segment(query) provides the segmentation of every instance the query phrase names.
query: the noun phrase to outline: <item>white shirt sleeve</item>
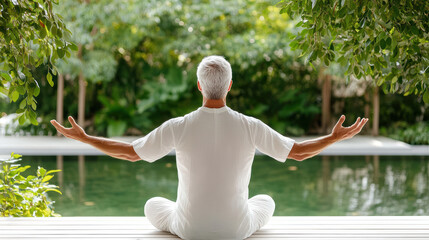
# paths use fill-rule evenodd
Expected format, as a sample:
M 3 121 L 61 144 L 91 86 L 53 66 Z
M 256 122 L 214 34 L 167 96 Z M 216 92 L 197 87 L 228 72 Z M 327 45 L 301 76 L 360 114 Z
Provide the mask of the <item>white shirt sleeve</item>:
M 140 158 L 148 162 L 153 162 L 163 157 L 169 153 L 175 146 L 174 135 L 172 125 L 173 121 L 170 119 L 162 124 L 162 125 L 155 129 L 145 136 L 132 142 L 132 145 L 135 151 Z
M 253 119 L 255 120 L 254 124 L 253 133 L 253 138 L 256 149 L 265 154 L 281 162 L 285 162 L 295 142 L 293 139 L 283 136 L 261 121 L 257 119 Z

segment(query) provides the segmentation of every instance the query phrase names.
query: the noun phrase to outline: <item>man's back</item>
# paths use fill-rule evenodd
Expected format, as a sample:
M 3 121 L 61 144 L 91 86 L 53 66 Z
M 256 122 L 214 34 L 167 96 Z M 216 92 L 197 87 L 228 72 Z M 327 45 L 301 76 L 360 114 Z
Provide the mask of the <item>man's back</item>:
M 145 160 L 154 160 L 169 152 L 172 148 L 176 148 L 176 154 L 179 182 L 178 193 L 176 205 L 176 216 L 171 224 L 175 233 L 182 237 L 195 239 L 204 238 L 232 238 L 237 239 L 246 237 L 246 234 L 251 234 L 248 204 L 248 186 L 250 178 L 255 147 L 280 161 L 285 161 L 294 141 L 277 133 L 257 119 L 251 118 L 232 110 L 228 107 L 216 108 L 201 107 L 197 110 L 182 117 L 171 119 L 142 139 L 135 141 L 133 145 L 137 153 Z
M 161 230 L 170 232 L 187 239 L 241 239 L 246 238 L 266 224 L 274 213 L 275 205 L 274 201 L 269 195 L 257 195 L 247 200 L 251 166 L 255 148 L 283 163 L 287 157 L 300 161 L 316 155 L 333 143 L 350 138 L 359 133 L 368 120 L 358 118 L 351 127 L 343 127 L 344 115 L 340 117 L 331 134 L 319 138 L 298 143 L 279 134 L 257 119 L 242 115 L 226 107 L 226 97 L 232 86 L 232 70 L 230 64 L 222 56 L 208 56 L 202 60 L 197 69 L 197 85 L 202 94 L 203 107 L 183 117 L 172 119 L 166 122 L 146 136 L 133 142 L 132 144 L 88 135 L 75 121 L 70 115 L 69 120 L 73 128 L 66 128 L 54 120 L 50 122 L 64 135 L 91 145 L 113 157 L 130 161 L 144 160 L 152 162 L 168 154 L 172 149 L 176 149 L 179 180 L 177 203 L 161 197 L 153 197 L 145 203 L 145 215 L 154 226 Z

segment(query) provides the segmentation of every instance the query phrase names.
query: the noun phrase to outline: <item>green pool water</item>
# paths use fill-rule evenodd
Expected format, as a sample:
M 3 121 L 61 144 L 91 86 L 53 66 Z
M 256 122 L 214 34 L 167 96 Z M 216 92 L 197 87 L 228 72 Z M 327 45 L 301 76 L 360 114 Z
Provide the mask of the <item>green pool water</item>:
M 272 196 L 276 203 L 275 216 L 356 215 L 429 215 L 429 157 L 413 156 L 402 157 L 382 156 L 320 156 L 300 162 L 289 160 L 282 164 L 266 156 L 256 156 L 253 164 L 251 182 L 249 188 L 249 196 L 263 193 Z M 51 170 L 63 167 L 63 171 L 50 181 L 60 186 L 63 196 L 53 192 L 48 195 L 54 202 L 55 210 L 63 216 L 144 216 L 144 203 L 151 197 L 160 196 L 175 200 L 177 192 L 177 174 L 174 156 L 168 156 L 154 163 L 138 162 L 134 163 L 118 160 L 105 156 L 88 156 L 84 157 L 68 156 L 58 159 L 54 156 L 24 156 L 21 164 L 33 166 L 27 173 L 34 173 L 39 165 Z

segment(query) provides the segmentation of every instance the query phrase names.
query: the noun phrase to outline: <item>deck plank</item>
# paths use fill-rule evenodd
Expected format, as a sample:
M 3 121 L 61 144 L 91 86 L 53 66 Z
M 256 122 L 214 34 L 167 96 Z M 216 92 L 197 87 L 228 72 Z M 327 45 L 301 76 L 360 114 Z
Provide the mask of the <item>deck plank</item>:
M 273 217 L 269 223 L 250 237 L 249 239 L 321 239 L 349 239 L 358 238 L 367 240 L 376 239 L 429 239 L 429 216 L 330 216 L 326 217 L 310 216 L 303 217 Z M 179 239 L 170 233 L 160 231 L 154 228 L 145 217 L 61 217 L 59 218 L 0 218 L 0 239 L 7 239 L 122 239 Z

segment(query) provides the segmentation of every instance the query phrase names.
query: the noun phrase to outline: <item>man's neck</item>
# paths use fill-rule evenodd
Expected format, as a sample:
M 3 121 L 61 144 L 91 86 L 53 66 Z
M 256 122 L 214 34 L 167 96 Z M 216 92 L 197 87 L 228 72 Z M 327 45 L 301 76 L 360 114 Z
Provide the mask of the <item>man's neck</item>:
M 220 108 L 226 106 L 226 98 L 220 99 L 207 99 L 203 97 L 203 107 L 212 108 Z

